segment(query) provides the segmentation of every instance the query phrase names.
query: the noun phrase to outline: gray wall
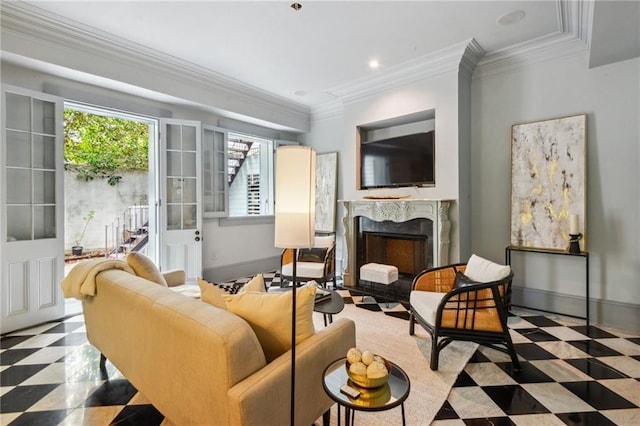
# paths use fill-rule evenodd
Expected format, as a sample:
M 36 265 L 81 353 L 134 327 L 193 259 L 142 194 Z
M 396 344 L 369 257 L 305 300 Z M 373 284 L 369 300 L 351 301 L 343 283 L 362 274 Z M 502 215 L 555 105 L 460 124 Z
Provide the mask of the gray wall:
M 634 59 L 588 70 L 583 56 L 538 63 L 513 71 L 474 79 L 472 87 L 472 251 L 495 258 L 503 258 L 505 247 L 509 241 L 510 205 L 510 133 L 512 124 L 587 113 L 587 248 L 591 255 L 590 290 L 593 321 L 635 331 L 640 330 L 640 253 L 640 228 L 638 224 L 640 212 L 639 168 L 640 160 L 639 108 L 640 60 Z M 584 262 L 580 259 L 544 254 L 516 254 L 514 258 L 516 303 L 552 310 L 556 309 L 576 315 L 584 315 L 585 277 Z

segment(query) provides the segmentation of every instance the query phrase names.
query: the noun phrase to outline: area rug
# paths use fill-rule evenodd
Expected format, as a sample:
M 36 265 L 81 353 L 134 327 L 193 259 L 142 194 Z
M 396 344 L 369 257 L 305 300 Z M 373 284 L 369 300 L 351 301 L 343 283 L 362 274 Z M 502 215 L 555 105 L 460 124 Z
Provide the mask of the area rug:
M 406 425 L 429 425 L 445 401 L 456 379 L 474 353 L 478 345 L 470 342 L 453 342 L 441 352 L 438 371 L 433 371 L 429 368 L 431 340 L 429 335 L 419 325 L 414 336 L 410 336 L 408 331 L 409 325 L 408 321 L 365 309 L 354 304 L 346 304 L 342 312 L 334 316 L 334 321 L 340 318 L 349 318 L 356 323 L 356 344 L 362 350 L 370 350 L 383 356 L 396 364 L 406 372 L 411 382 L 410 394 L 405 402 Z M 401 424 L 401 409 L 398 407 L 390 410 L 379 412 L 356 412 L 355 423 L 360 425 L 383 426 Z M 315 315 L 314 320 L 317 329 L 324 327 L 321 315 Z M 337 424 L 337 411 L 334 407 L 331 413 L 332 419 L 331 424 Z

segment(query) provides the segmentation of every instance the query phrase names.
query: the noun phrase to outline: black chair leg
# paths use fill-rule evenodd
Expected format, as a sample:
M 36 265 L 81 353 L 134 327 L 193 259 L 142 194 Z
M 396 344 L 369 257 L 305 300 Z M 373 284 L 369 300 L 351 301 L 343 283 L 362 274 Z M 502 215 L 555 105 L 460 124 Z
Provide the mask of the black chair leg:
M 438 369 L 439 353 L 437 342 L 438 339 L 436 333 L 434 332 L 432 336 L 432 344 L 431 357 L 430 366 L 431 370 L 435 371 Z
M 411 310 L 410 314 L 409 323 L 409 333 L 410 335 L 414 335 L 415 333 L 415 321 L 413 312 Z

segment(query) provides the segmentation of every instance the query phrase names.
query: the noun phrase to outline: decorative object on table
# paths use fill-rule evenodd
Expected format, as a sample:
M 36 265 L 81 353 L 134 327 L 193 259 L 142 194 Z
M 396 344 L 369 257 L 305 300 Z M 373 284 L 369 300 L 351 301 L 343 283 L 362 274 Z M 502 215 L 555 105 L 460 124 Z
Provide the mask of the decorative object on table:
M 367 350 L 361 351 L 357 348 L 351 348 L 347 354 L 347 358 L 345 362 L 345 367 L 350 380 L 360 387 L 368 389 L 377 388 L 384 385 L 388 382 L 391 365 L 386 359 Z
M 318 154 L 316 157 L 316 168 L 315 189 L 316 193 L 315 204 L 315 230 L 319 232 L 335 232 L 335 225 L 337 189 L 337 170 L 338 152 L 330 152 L 332 153 Z
M 295 371 L 296 337 L 296 289 L 297 273 L 296 267 L 297 249 L 310 247 L 314 244 L 315 230 L 315 183 L 316 153 L 312 148 L 303 146 L 282 146 L 277 149 L 276 158 L 275 231 L 275 246 L 283 249 L 294 248 L 292 268 L 293 287 L 292 292 L 291 347 L 291 392 L 290 405 L 291 413 L 290 420 L 292 426 L 295 422 Z
M 577 229 L 585 230 L 586 218 L 586 114 L 521 124 L 512 125 L 511 202 L 511 221 L 510 242 L 511 246 L 565 251 L 572 240 L 581 239 L 570 237 L 580 232 L 570 232 L 571 220 L 576 220 Z M 583 238 L 584 251 L 587 243 Z
M 570 235 L 569 243 L 569 247 L 568 249 L 569 253 L 576 254 L 581 253 L 580 245 L 579 242 L 583 235 L 579 231 L 579 224 L 578 215 L 572 213 L 569 217 L 569 237 Z

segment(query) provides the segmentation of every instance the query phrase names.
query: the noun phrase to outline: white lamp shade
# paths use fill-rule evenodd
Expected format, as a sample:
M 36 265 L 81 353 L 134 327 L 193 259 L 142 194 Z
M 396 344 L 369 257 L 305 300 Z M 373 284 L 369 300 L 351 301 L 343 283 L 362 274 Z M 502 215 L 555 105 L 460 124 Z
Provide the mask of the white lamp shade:
M 313 246 L 315 231 L 315 181 L 316 153 L 312 148 L 304 146 L 284 146 L 278 148 L 276 153 L 275 206 L 275 246 L 281 248 L 307 248 Z

